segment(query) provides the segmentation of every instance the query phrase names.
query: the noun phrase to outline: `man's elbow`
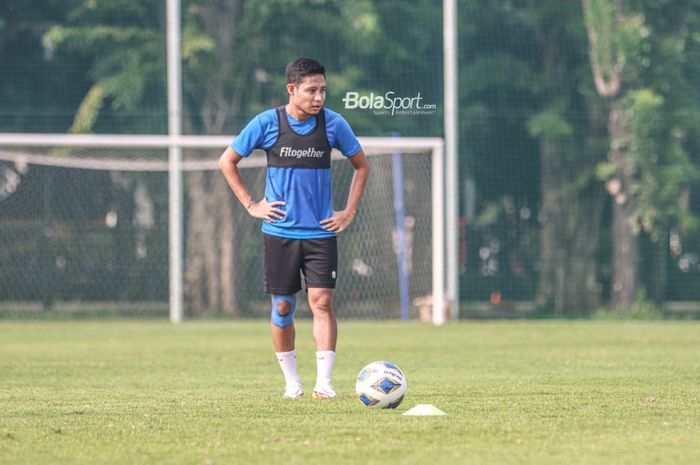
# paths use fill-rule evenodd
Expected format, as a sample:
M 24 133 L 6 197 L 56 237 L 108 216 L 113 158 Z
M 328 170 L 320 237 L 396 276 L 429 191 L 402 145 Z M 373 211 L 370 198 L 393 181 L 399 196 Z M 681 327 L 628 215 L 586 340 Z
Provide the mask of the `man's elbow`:
M 228 165 L 227 157 L 225 151 L 219 158 L 219 168 L 221 171 L 225 171 L 226 169 L 226 165 Z
M 371 170 L 370 165 L 366 160 L 365 162 L 361 168 L 363 172 L 365 178 L 368 178 Z
M 221 156 L 219 160 L 219 165 L 218 163 L 219 168 L 222 172 L 226 172 L 230 169 L 233 162 L 226 152 L 224 152 Z

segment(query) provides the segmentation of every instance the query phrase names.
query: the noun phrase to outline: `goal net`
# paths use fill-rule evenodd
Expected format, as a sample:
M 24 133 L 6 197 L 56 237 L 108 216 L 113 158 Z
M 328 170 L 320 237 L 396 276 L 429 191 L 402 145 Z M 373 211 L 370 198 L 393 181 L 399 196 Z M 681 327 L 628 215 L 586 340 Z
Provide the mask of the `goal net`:
M 61 307 L 74 310 L 114 311 L 118 314 L 167 314 L 169 295 L 169 253 L 169 179 L 168 146 L 175 141 L 164 136 L 80 136 L 0 135 L 0 300 L 0 307 L 39 311 Z M 421 308 L 442 294 L 442 140 L 418 138 L 360 138 L 372 169 L 360 208 L 350 228 L 339 236 L 338 284 L 333 304 L 339 318 L 419 318 Z M 269 315 L 269 297 L 262 292 L 262 240 L 259 221 L 249 216 L 235 198 L 218 169 L 218 159 L 230 138 L 194 136 L 175 140 L 182 153 L 183 249 L 182 260 L 184 317 L 261 317 Z M 244 181 L 255 198 L 263 197 L 265 180 L 265 155 L 260 151 L 239 164 Z M 332 163 L 334 208 L 344 207 L 354 170 L 351 164 L 336 152 Z M 310 315 L 310 310 L 301 297 L 298 315 Z

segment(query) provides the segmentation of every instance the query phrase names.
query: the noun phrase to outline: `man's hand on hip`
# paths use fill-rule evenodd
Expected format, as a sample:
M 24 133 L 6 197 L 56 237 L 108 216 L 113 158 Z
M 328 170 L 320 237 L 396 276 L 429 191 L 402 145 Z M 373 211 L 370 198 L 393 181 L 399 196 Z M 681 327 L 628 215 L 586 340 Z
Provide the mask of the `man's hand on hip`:
M 252 203 L 247 209 L 248 213 L 255 218 L 264 219 L 274 223 L 277 220 L 282 220 L 286 213 L 285 211 L 280 208 L 275 207 L 284 206 L 286 202 L 280 201 L 267 202 L 264 197 L 261 201 Z
M 346 210 L 342 210 L 340 211 L 334 211 L 333 216 L 330 218 L 325 219 L 320 222 L 324 229 L 336 233 L 340 233 L 348 228 L 354 218 L 354 214 Z

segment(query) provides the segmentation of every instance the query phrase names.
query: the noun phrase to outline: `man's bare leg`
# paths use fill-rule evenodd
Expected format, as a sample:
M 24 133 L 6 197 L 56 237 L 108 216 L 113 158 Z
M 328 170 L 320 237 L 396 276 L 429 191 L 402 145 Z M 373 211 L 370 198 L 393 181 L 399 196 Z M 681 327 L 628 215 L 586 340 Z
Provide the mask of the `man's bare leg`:
M 333 289 L 319 288 L 308 288 L 309 304 L 313 314 L 313 323 L 312 332 L 317 351 L 317 378 L 313 393 L 314 397 L 322 399 L 335 398 L 336 394 L 331 382 L 331 373 L 334 363 L 337 338 L 337 323 L 332 306 Z

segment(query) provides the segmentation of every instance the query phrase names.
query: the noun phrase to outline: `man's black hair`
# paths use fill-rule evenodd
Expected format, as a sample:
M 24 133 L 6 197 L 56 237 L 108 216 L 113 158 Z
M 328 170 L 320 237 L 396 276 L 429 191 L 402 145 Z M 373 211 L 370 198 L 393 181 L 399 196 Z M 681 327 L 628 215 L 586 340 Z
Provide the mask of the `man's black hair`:
M 325 69 L 323 65 L 314 59 L 299 57 L 287 65 L 286 72 L 287 83 L 297 85 L 301 83 L 306 76 L 321 74 L 325 77 Z

